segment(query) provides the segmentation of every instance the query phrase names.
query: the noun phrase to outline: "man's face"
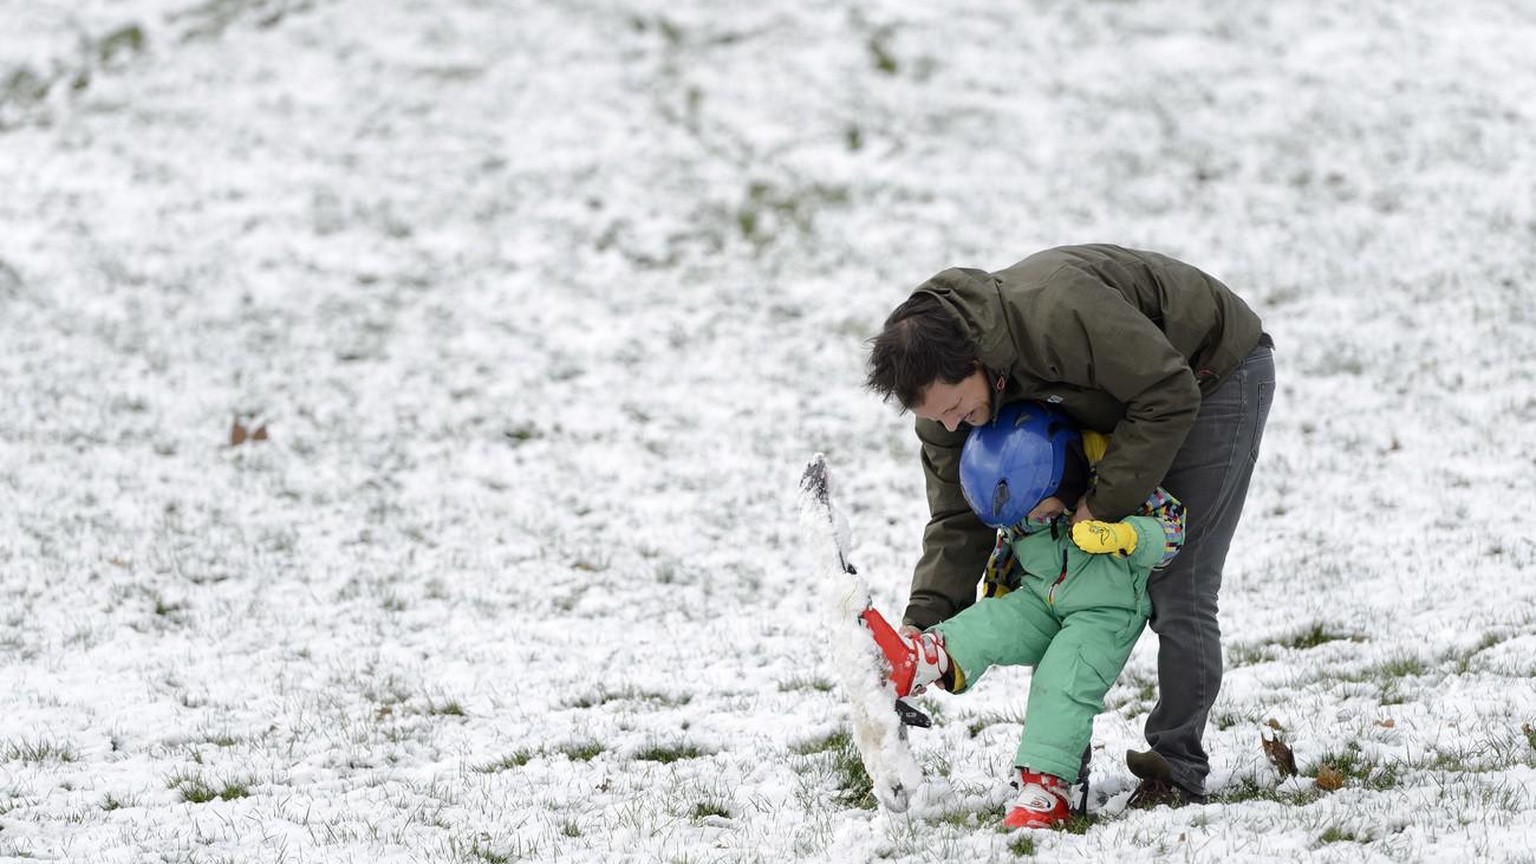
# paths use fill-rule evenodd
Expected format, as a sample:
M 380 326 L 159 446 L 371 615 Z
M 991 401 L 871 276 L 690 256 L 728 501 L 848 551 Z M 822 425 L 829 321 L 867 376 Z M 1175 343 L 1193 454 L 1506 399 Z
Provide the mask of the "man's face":
M 982 369 L 977 368 L 966 378 L 957 384 L 949 384 L 938 379 L 928 387 L 918 405 L 912 407 L 913 414 L 920 418 L 937 421 L 952 433 L 962 423 L 974 426 L 983 424 L 991 420 L 991 387 Z

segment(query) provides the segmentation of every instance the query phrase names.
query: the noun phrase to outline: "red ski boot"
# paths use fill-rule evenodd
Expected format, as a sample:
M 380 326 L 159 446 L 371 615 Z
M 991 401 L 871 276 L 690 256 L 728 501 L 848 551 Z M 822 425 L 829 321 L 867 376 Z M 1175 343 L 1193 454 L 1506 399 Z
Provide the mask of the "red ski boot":
M 891 667 L 890 679 L 895 686 L 897 698 L 903 698 L 940 679 L 950 668 L 950 659 L 944 647 L 942 634 L 935 632 L 923 633 L 915 637 L 901 635 L 871 606 L 865 610 L 860 616 Z
M 1012 783 L 1020 792 L 1005 816 L 1004 825 L 1011 829 L 1039 829 L 1056 827 L 1065 823 L 1070 815 L 1070 787 L 1063 779 L 1049 774 L 1038 774 L 1021 767 L 1018 778 Z

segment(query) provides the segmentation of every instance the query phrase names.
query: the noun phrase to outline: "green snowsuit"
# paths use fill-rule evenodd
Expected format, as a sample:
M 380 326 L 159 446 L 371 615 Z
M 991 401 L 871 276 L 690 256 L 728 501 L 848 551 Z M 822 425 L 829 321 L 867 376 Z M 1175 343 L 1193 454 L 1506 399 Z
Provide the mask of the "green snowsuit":
M 1092 718 L 1103 709 L 1103 698 L 1122 670 L 1150 614 L 1147 581 L 1152 569 L 1163 561 L 1168 551 L 1163 520 L 1149 516 L 1130 516 L 1124 521 L 1135 529 L 1138 543 L 1130 555 L 1090 554 L 1077 547 L 1064 520 L 1013 541 L 1014 562 L 1008 581 L 1018 585 L 1000 596 L 988 596 L 949 619 L 929 629 L 943 633 L 947 652 L 960 673 L 957 692 L 963 692 L 994 665 L 1034 665 L 1026 721 L 1014 764 L 1075 782 L 1092 733 Z

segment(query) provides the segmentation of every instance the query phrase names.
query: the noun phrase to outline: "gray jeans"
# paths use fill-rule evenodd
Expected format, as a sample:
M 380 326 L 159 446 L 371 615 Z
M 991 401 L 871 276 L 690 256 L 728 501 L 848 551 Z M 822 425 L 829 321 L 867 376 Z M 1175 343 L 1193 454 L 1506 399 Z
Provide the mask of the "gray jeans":
M 1151 747 L 1172 765 L 1174 782 L 1189 791 L 1203 796 L 1210 763 L 1202 743 L 1204 727 L 1221 685 L 1223 666 L 1220 630 L 1217 615 L 1224 563 L 1243 508 L 1276 385 L 1272 351 L 1267 337 L 1218 390 L 1204 399 L 1196 422 L 1161 485 L 1185 504 L 1187 512 L 1186 545 L 1165 570 L 1153 573 L 1148 587 L 1154 608 L 1149 627 L 1159 636 L 1158 663 L 1159 699 L 1146 721 L 1145 736 Z

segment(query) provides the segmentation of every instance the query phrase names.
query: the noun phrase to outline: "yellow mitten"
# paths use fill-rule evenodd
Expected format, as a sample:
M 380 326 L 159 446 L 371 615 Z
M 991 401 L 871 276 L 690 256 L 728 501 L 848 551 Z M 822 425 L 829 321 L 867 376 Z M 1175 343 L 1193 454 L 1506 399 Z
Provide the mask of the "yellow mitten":
M 1119 552 L 1127 555 L 1133 551 L 1137 544 L 1137 534 L 1131 526 L 1123 522 L 1113 523 L 1098 521 L 1081 521 L 1072 526 L 1072 539 L 1079 548 L 1088 553 L 1098 554 Z

